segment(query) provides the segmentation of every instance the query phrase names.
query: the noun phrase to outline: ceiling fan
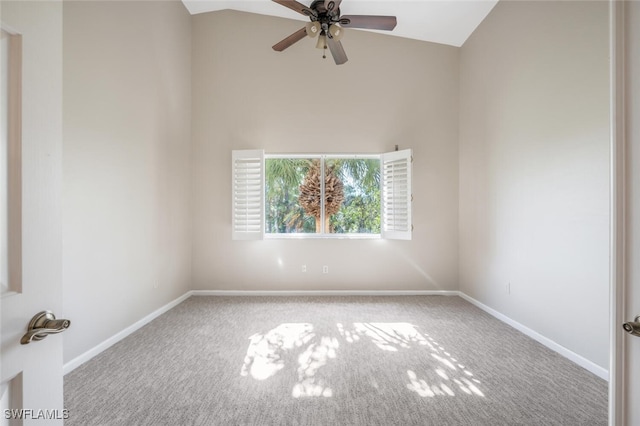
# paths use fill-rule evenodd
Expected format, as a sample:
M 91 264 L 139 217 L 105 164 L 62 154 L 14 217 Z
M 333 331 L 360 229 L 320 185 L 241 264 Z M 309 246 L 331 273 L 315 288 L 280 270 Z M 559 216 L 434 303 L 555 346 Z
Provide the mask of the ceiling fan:
M 292 34 L 273 46 L 274 51 L 283 51 L 306 36 L 313 37 L 319 36 L 316 47 L 325 50 L 329 48 L 337 65 L 344 64 L 348 59 L 340 41 L 343 34 L 343 28 L 355 28 L 385 30 L 391 31 L 395 28 L 397 21 L 395 16 L 361 15 L 340 15 L 339 6 L 343 0 L 314 0 L 309 7 L 294 0 L 272 0 L 310 18 L 310 22 L 304 27 Z M 322 58 L 327 58 L 325 53 Z

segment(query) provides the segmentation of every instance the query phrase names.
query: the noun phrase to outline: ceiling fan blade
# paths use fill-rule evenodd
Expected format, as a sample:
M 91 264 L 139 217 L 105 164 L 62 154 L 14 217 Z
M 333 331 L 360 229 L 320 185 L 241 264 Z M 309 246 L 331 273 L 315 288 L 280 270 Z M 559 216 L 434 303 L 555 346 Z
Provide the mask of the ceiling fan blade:
M 273 50 L 278 51 L 282 51 L 299 41 L 307 35 L 306 31 L 306 27 L 304 27 L 299 30 L 284 39 L 278 43 L 272 46 Z
M 348 59 L 343 47 L 340 41 L 337 41 L 330 37 L 327 37 L 327 42 L 329 49 L 331 52 L 335 62 L 337 65 L 344 64 Z
M 389 31 L 394 29 L 397 24 L 397 20 L 395 16 L 383 16 L 361 15 L 344 15 L 340 17 L 340 25 L 347 28 L 359 28 L 368 29 L 387 30 Z
M 309 17 L 314 16 L 312 17 L 317 17 L 317 13 L 313 10 L 306 6 L 294 0 L 272 0 L 275 2 L 299 13 Z
M 327 11 L 331 16 L 335 16 L 337 13 L 339 9 L 340 3 L 341 5 L 342 0 L 324 0 L 324 6 Z

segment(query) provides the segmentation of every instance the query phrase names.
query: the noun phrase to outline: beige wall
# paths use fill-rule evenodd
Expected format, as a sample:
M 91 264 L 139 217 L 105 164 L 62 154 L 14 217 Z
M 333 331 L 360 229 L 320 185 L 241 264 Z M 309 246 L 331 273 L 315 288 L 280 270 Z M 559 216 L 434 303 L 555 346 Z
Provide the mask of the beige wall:
M 608 369 L 609 214 L 609 187 L 608 10 L 606 2 L 500 2 L 461 49 L 460 102 L 460 290 L 481 302 L 604 368 Z
M 271 46 L 301 27 L 301 22 L 230 11 L 193 16 L 193 130 L 194 240 L 193 253 L 194 289 L 257 290 L 455 290 L 457 286 L 458 96 L 458 48 L 355 31 L 346 32 L 342 43 L 350 59 L 345 65 L 336 66 L 329 55 L 325 61 L 313 40 L 306 38 L 282 53 L 272 51 Z M 395 145 L 414 150 L 414 232 L 412 241 L 350 240 L 275 240 L 251 242 L 231 240 L 231 150 L 263 147 L 268 153 L 343 153 L 356 152 L 379 153 L 393 150 Z M 322 275 L 322 265 L 329 266 L 329 274 Z M 301 273 L 301 264 L 307 264 L 308 273 Z
M 74 323 L 64 336 L 66 363 L 184 293 L 190 288 L 191 234 L 190 158 L 191 80 L 191 45 L 190 16 L 179 1 L 146 2 L 64 2 L 64 225 L 63 257 L 65 313 Z

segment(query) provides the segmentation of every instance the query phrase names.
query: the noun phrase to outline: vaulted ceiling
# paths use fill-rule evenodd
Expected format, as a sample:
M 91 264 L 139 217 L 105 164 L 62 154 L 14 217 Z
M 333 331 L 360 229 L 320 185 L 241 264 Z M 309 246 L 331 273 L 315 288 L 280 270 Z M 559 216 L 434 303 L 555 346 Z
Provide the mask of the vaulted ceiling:
M 390 35 L 456 46 L 461 46 L 493 8 L 498 0 L 344 0 L 340 7 L 342 15 L 393 15 L 397 17 L 397 27 L 391 32 L 382 32 Z M 195 14 L 230 9 L 266 15 L 282 17 L 308 22 L 306 17 L 297 13 L 270 0 L 182 0 L 189 12 Z M 300 0 L 300 2 L 308 6 L 311 0 Z

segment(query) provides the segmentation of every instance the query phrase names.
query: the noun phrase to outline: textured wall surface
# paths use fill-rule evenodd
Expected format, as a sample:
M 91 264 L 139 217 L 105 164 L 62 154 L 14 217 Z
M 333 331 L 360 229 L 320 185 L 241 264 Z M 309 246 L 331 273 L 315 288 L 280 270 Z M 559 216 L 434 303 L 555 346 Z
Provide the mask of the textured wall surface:
M 458 48 L 347 30 L 342 41 L 350 61 L 337 67 L 329 56 L 325 60 L 312 39 L 304 39 L 283 52 L 273 52 L 271 46 L 300 27 L 301 22 L 229 11 L 193 16 L 193 81 L 194 289 L 256 290 L 452 290 L 457 287 L 458 95 Z M 393 150 L 396 145 L 414 150 L 413 241 L 349 240 L 305 240 L 231 241 L 231 150 L 264 148 L 267 153 L 379 153 Z M 329 274 L 322 274 L 322 265 L 329 266 Z M 301 273 L 301 264 L 307 264 L 308 273 Z
M 460 107 L 460 290 L 498 311 L 604 368 L 608 368 L 609 220 L 609 131 L 608 10 L 606 2 L 500 2 L 461 49 Z
M 67 362 L 186 292 L 191 285 L 191 196 L 190 192 L 191 118 L 191 19 L 182 3 L 177 1 L 109 2 L 65 2 L 64 7 L 64 288 L 65 311 L 75 324 L 65 335 L 65 358 Z

